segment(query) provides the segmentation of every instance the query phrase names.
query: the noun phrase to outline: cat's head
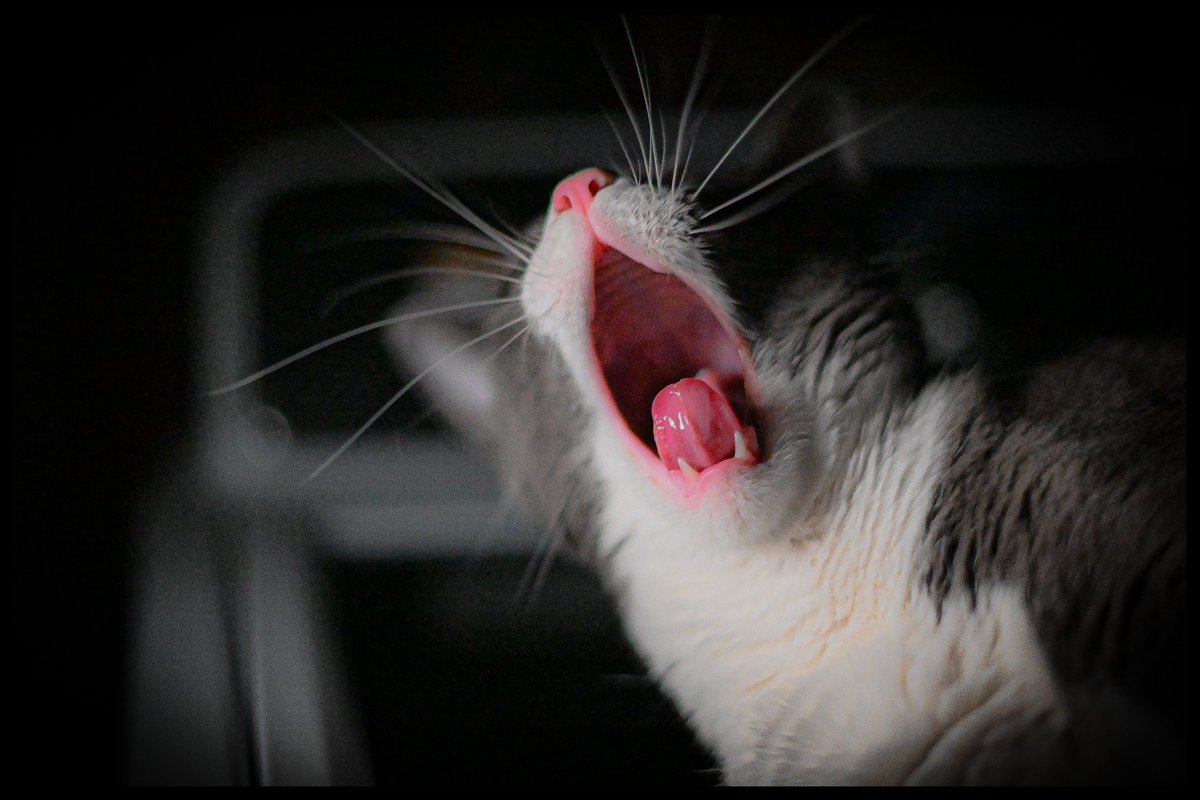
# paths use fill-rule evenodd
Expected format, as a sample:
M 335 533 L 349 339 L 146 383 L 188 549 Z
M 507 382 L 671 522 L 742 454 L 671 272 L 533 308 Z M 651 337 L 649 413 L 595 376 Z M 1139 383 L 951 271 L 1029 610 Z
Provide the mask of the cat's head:
M 489 325 L 521 334 L 494 359 L 462 359 L 448 364 L 437 402 L 498 456 L 499 467 L 581 553 L 594 553 L 599 528 L 623 531 L 649 528 L 689 537 L 699 547 L 726 547 L 806 534 L 805 525 L 832 490 L 842 444 L 858 435 L 862 397 L 874 403 L 906 387 L 912 361 L 897 343 L 892 309 L 877 308 L 875 289 L 843 264 L 806 260 L 781 243 L 754 246 L 777 260 L 765 282 L 723 238 L 706 234 L 692 192 L 664 181 L 635 180 L 590 168 L 564 179 L 548 194 L 546 216 L 532 227 L 533 248 L 505 293 L 517 302 L 495 313 Z M 860 342 L 855 326 L 887 333 L 874 347 L 886 356 L 854 379 L 853 394 L 830 403 Z M 761 305 L 749 314 L 736 300 L 731 287 Z M 486 385 L 488 391 L 470 393 L 458 387 Z
M 907 311 L 896 306 L 878 271 L 861 271 L 840 255 L 812 258 L 792 211 L 773 207 L 795 171 L 829 155 L 851 165 L 857 140 L 886 123 L 898 108 L 863 124 L 836 112 L 805 127 L 819 144 L 805 144 L 802 157 L 768 152 L 740 176 L 741 186 L 723 194 L 709 183 L 746 139 L 762 112 L 734 139 L 731 147 L 686 178 L 693 144 L 684 142 L 689 110 L 685 104 L 673 150 L 664 131 L 656 151 L 653 124 L 628 149 L 643 155 L 623 176 L 589 167 L 547 187 L 545 216 L 529 227 L 527 248 L 494 229 L 488 233 L 515 258 L 516 281 L 504 280 L 501 295 L 514 302 L 494 312 L 486 325 L 447 336 L 444 322 L 431 335 L 416 326 L 398 343 L 411 371 L 427 372 L 430 359 L 412 361 L 410 352 L 431 352 L 422 339 L 463 347 L 492 330 L 512 343 L 488 359 L 455 350 L 426 381 L 436 406 L 495 455 L 502 473 L 536 504 L 544 519 L 582 553 L 595 551 L 597 530 L 652 528 L 687 536 L 699 546 L 727 547 L 808 535 L 812 519 L 836 500 L 846 459 L 871 411 L 908 393 L 918 357 Z M 860 24 L 845 27 L 802 65 L 762 109 L 764 113 L 812 65 Z M 766 139 L 783 140 L 788 121 Z

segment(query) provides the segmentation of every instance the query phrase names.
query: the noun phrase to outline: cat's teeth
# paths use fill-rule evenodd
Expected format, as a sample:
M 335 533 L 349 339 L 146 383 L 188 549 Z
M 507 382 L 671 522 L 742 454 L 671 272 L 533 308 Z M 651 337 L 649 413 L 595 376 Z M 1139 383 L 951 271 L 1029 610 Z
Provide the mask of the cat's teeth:
M 751 455 L 743 435 L 740 431 L 734 431 L 734 443 L 735 447 L 734 458 L 740 461 L 746 461 L 750 459 Z
M 682 457 L 678 457 L 677 460 L 678 466 L 681 472 L 688 478 L 693 480 L 699 478 L 699 473 Z
M 702 381 L 715 391 L 721 394 L 720 384 L 717 375 L 714 370 L 708 367 L 704 367 L 696 373 L 695 378 Z

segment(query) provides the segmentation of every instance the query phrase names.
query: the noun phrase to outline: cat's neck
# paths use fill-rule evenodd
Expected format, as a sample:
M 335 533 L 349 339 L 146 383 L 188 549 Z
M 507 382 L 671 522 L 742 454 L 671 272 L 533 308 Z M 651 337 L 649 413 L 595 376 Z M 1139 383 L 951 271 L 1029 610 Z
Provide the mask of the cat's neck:
M 865 775 L 898 782 L 919 773 L 921 762 L 961 717 L 980 706 L 995 687 L 1011 687 L 1011 675 L 1026 671 L 1039 710 L 1054 706 L 1052 695 L 1018 601 L 998 596 L 994 611 L 977 618 L 967 609 L 939 610 L 917 584 L 918 554 L 932 492 L 946 455 L 947 435 L 962 385 L 934 384 L 902 416 L 879 424 L 877 436 L 865 438 L 846 461 L 853 486 L 814 519 L 797 522 L 774 541 L 744 546 L 704 546 L 704 540 L 664 518 L 654 522 L 631 514 L 631 504 L 607 503 L 604 535 L 629 634 L 666 689 L 686 712 L 703 740 L 718 753 L 730 780 L 751 782 L 788 776 L 805 780 L 850 781 Z M 929 726 L 930 706 L 944 705 L 945 731 Z M 952 630 L 938 620 L 941 613 L 957 614 L 964 622 Z M 1000 640 L 1005 640 L 1003 657 L 995 653 Z

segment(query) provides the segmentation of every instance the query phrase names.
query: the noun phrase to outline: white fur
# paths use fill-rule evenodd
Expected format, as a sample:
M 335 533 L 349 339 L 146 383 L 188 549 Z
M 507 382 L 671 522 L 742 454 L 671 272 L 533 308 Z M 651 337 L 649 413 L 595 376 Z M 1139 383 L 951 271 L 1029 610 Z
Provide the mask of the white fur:
M 973 609 L 961 597 L 949 599 L 940 614 L 916 576 L 920 542 L 933 487 L 947 457 L 945 433 L 956 390 L 951 384 L 933 384 L 899 417 L 866 421 L 870 434 L 849 460 L 850 488 L 822 518 L 780 527 L 759 493 L 752 492 L 754 470 L 685 510 L 645 475 L 614 426 L 622 424 L 601 411 L 588 361 L 592 230 L 575 211 L 551 216 L 523 286 L 522 301 L 536 335 L 555 344 L 570 366 L 583 398 L 592 406 L 589 438 L 602 496 L 600 553 L 608 554 L 629 637 L 702 739 L 719 757 L 730 783 L 931 782 L 985 781 L 1010 753 L 1041 747 L 1065 726 L 1065 704 L 1036 643 L 1026 609 L 1015 592 L 1000 586 L 982 595 Z
M 1041 718 L 1048 737 L 1064 724 L 1062 701 L 1036 643 L 1024 606 L 1014 592 L 1000 588 L 983 597 L 974 611 L 961 598 L 947 603 L 941 619 L 913 573 L 924 514 L 943 453 L 942 422 L 948 391 L 935 387 L 919 400 L 908 419 L 872 449 L 890 453 L 885 459 L 866 452 L 863 479 L 851 497 L 815 530 L 799 530 L 785 541 L 745 546 L 720 545 L 705 529 L 712 522 L 646 496 L 649 488 L 611 438 L 597 431 L 595 453 L 607 494 L 621 501 L 604 503 L 602 549 L 615 547 L 613 566 L 629 635 L 703 740 L 719 755 L 728 780 L 735 783 L 926 782 L 986 780 L 988 764 L 1027 735 L 1029 721 Z

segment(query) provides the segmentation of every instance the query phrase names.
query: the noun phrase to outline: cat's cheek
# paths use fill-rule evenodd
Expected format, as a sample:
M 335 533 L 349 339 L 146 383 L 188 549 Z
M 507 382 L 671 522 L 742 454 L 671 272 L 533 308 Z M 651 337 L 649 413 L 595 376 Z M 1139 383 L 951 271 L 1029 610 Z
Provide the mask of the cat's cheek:
M 593 305 L 592 270 L 600 246 L 583 215 L 571 210 L 553 214 L 547 221 L 541 242 L 532 256 L 522 283 L 520 297 L 522 309 L 534 333 L 552 341 L 560 347 L 568 347 L 587 339 L 587 323 Z

